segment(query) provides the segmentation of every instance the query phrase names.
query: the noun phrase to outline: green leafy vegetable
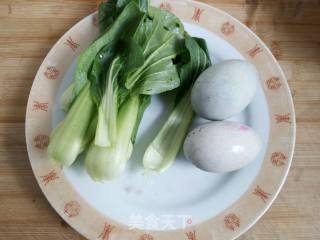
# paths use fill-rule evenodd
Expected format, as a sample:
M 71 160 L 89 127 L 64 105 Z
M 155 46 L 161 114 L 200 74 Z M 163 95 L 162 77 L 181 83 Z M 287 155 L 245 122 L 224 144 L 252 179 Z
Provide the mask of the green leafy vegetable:
M 98 17 L 99 21 L 99 26 L 100 32 L 104 32 L 117 18 L 118 16 L 124 8 L 131 0 L 109 0 L 106 2 L 104 2 L 99 5 Z M 134 0 L 134 1 L 139 7 L 141 11 L 146 12 L 148 11 L 149 5 L 149 1 L 147 0 Z
M 181 65 L 179 69 L 179 73 L 181 80 L 181 86 L 176 98 L 176 105 L 165 123 L 155 138 L 149 146 L 146 151 L 143 158 L 143 164 L 146 171 L 153 171 L 162 172 L 169 168 L 173 163 L 180 149 L 194 114 L 191 107 L 190 98 L 191 88 L 194 82 L 203 70 L 204 71 L 211 63 L 207 53 L 207 48 L 203 41 L 199 39 L 188 37 L 185 40 L 185 45 L 188 52 L 184 56 L 184 64 Z
M 106 76 L 105 83 L 106 81 L 104 94 L 98 109 L 98 123 L 96 131 L 95 140 L 95 145 L 103 147 L 108 147 L 112 145 L 116 140 L 117 128 L 117 124 L 118 102 L 117 104 L 118 96 L 118 81 L 117 83 L 119 73 L 121 69 L 121 63 L 120 57 L 116 57 L 112 62 Z
M 162 172 L 169 168 L 175 160 L 176 156 L 179 151 L 184 139 L 188 129 L 193 116 L 193 111 L 190 105 L 190 93 L 184 96 L 179 102 L 174 109 L 156 137 L 149 146 L 145 152 L 143 159 L 143 164 L 146 171 L 147 172 L 151 170 L 154 171 Z
M 111 179 L 117 176 L 124 170 L 127 160 L 130 158 L 132 150 L 132 142 L 131 140 L 134 133 L 136 123 L 138 120 L 138 116 L 141 100 L 139 96 L 134 96 L 128 98 L 125 102 L 120 108 L 117 123 L 118 123 L 117 128 L 118 136 L 117 134 L 116 144 L 111 147 L 100 147 L 92 143 L 88 151 L 86 156 L 85 163 L 87 171 L 91 177 L 95 180 L 102 180 Z
M 104 95 L 98 110 L 98 125 L 95 138 L 95 145 L 102 147 L 107 147 L 112 145 L 116 138 L 117 97 L 119 84 L 118 81 L 119 73 L 121 72 L 126 83 L 130 77 L 130 73 L 133 75 L 138 72 L 143 72 L 139 77 L 139 81 L 134 83 L 133 94 L 146 94 L 150 95 L 164 92 L 179 87 L 180 81 L 176 67 L 172 62 L 181 50 L 174 46 L 181 44 L 182 32 L 180 22 L 173 14 L 162 11 L 154 10 L 150 16 L 146 15 L 141 20 L 134 35 L 130 37 L 131 33 L 127 33 L 127 39 L 119 41 L 120 49 L 121 54 L 117 61 L 116 72 L 113 64 L 111 64 L 107 75 L 106 88 Z M 107 62 L 114 54 L 115 50 L 109 50 L 116 48 L 111 41 L 103 50 L 94 63 L 91 72 L 93 82 L 92 86 L 96 88 L 93 95 L 101 95 L 97 89 L 102 89 L 101 84 L 101 76 L 102 66 L 106 66 L 101 61 Z M 140 37 L 146 33 L 142 32 L 148 24 L 152 24 L 149 28 L 150 36 Z M 159 43 L 159 38 L 164 40 Z M 163 20 L 171 19 L 167 22 Z M 152 16 L 153 20 L 148 19 Z M 168 31 L 171 27 L 172 31 Z M 178 29 L 178 31 L 173 30 Z
M 119 12 L 116 5 L 117 1 L 118 0 L 109 0 L 109 1 L 101 3 L 99 6 L 98 17 L 99 29 L 102 34 L 105 30 L 106 32 L 107 27 L 111 25 L 115 20 L 120 11 Z
M 65 166 L 70 166 L 76 159 L 79 154 L 84 150 L 86 146 L 92 139 L 92 134 L 87 135 L 87 131 L 92 120 L 94 115 L 95 110 L 95 106 L 90 95 L 90 85 L 91 84 L 87 83 L 78 96 L 69 111 L 65 118 L 52 133 L 50 137 L 50 142 L 48 148 L 48 154 L 51 160 L 55 162 L 59 163 Z
M 122 88 L 120 91 L 121 95 L 118 94 L 120 86 L 119 76 L 121 72 L 125 72 L 129 69 L 137 68 L 143 64 L 144 60 L 141 49 L 133 39 L 130 39 L 126 41 L 122 40 L 117 43 L 121 46 L 120 50 L 115 44 L 107 45 L 104 49 L 101 54 L 98 54 L 92 68 L 91 73 L 93 81 L 92 84 L 94 86 L 93 90 L 93 94 L 97 98 L 100 103 L 98 110 L 98 124 L 95 137 L 95 145 L 102 147 L 109 147 L 115 142 L 117 129 L 117 115 L 119 107 L 129 94 L 127 89 Z M 104 80 L 102 76 L 103 70 L 109 68 Z M 111 65 L 109 63 L 115 52 L 120 53 L 113 59 Z M 103 96 L 101 100 L 101 95 Z
M 120 39 L 122 35 L 128 31 L 137 24 L 144 15 L 139 8 L 135 2 L 131 1 L 125 7 L 121 12 L 114 23 L 110 26 L 106 32 L 89 46 L 79 57 L 75 73 L 75 93 L 76 97 L 83 87 L 88 81 L 88 74 L 91 67 L 92 63 L 96 56 L 103 47 L 109 44 L 113 41 Z
M 176 66 L 173 62 L 177 55 L 183 51 L 183 44 L 184 30 L 182 24 L 179 19 L 172 14 L 166 11 L 160 9 L 150 8 L 149 14 L 142 19 L 133 37 L 134 39 L 142 48 L 145 61 L 141 67 L 133 71 L 128 71 L 126 75 L 124 76 L 126 88 L 140 94 L 146 94 L 151 95 L 169 91 L 178 87 L 180 83 L 180 81 Z
M 117 53 L 118 45 L 116 41 L 112 41 L 100 50 L 100 51 L 96 56 L 93 62 L 91 70 L 89 74 L 89 79 L 91 83 L 91 90 L 92 96 L 96 104 L 99 106 L 105 90 L 106 88 L 106 71 L 109 67 L 114 58 Z
M 112 179 L 123 171 L 127 162 L 131 155 L 142 117 L 151 100 L 151 95 L 162 93 L 180 87 L 176 99 L 176 105 L 168 120 L 148 149 L 144 157 L 144 165 L 146 169 L 162 171 L 171 165 L 180 147 L 193 115 L 190 105 L 190 88 L 197 77 L 210 63 L 204 40 L 187 37 L 182 24 L 175 15 L 157 8 L 149 7 L 149 0 L 111 0 L 99 6 L 99 27 L 102 34 L 79 56 L 73 82 L 61 97 L 61 108 L 68 112 L 65 118 L 52 133 L 48 149 L 49 158 L 65 166 L 70 166 L 81 152 L 86 150 L 85 165 L 88 173 L 95 180 Z

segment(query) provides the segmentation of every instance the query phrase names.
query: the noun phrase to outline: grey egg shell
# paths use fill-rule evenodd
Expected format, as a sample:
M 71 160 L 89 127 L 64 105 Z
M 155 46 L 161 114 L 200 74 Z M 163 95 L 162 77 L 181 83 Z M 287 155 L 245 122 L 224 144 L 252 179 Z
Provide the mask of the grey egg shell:
M 256 91 L 259 78 L 258 72 L 255 66 L 248 61 L 240 60 L 229 60 L 221 62 L 210 67 L 199 76 L 193 87 L 191 95 L 191 100 L 192 106 L 195 112 L 202 117 L 212 120 L 224 120 L 242 111 L 252 100 Z
M 183 148 L 186 158 L 192 161 L 194 165 L 203 170 L 211 172 L 228 172 L 240 169 L 253 161 L 261 150 L 262 142 L 260 138 L 253 129 L 243 124 L 233 122 L 225 121 L 223 122 L 213 122 L 199 126 L 189 133 L 185 140 Z

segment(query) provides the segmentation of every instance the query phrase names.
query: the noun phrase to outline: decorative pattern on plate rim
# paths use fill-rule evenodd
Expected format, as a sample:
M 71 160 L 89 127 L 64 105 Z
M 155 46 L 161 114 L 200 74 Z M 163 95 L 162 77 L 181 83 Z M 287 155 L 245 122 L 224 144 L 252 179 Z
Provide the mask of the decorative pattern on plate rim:
M 205 10 L 197 7 L 195 7 L 194 10 L 193 17 L 192 15 L 192 20 L 194 20 L 196 22 L 200 22 L 201 16 Z
M 292 114 L 288 113 L 286 114 L 275 114 L 276 123 L 278 124 L 281 123 L 286 123 L 291 124 L 291 119 L 290 115 Z
M 265 204 L 271 194 L 262 190 L 258 184 L 257 187 L 254 189 L 253 194 L 257 196 L 258 196 Z
M 75 52 L 80 45 L 81 44 L 79 44 L 75 41 L 73 39 L 70 35 L 65 41 L 64 44 L 68 46 L 71 50 Z
M 48 108 L 48 104 L 50 103 L 46 102 L 43 102 L 35 101 L 34 100 L 33 105 L 32 111 L 42 111 L 47 112 Z
M 267 84 L 268 89 L 273 90 L 278 90 L 281 86 L 282 85 L 280 79 L 277 77 L 273 77 L 269 78 L 266 82 L 266 86 Z
M 92 22 L 93 26 L 98 27 L 98 15 L 96 14 L 95 13 L 92 17 Z
M 170 3 L 166 2 L 162 2 L 159 7 L 160 8 L 167 11 L 172 12 L 172 7 Z
M 49 136 L 44 134 L 40 134 L 34 137 L 34 147 L 38 149 L 42 150 L 47 148 L 49 144 Z
M 192 231 L 186 232 L 186 234 L 187 240 L 198 240 L 196 235 L 196 231 L 194 230 Z
M 287 158 L 285 154 L 281 152 L 273 152 L 271 158 L 271 162 L 274 166 L 279 167 L 285 165 L 285 160 L 286 162 Z
M 46 78 L 52 80 L 56 80 L 58 77 L 60 73 L 58 69 L 54 66 L 48 66 L 45 71 L 44 74 Z
M 233 25 L 229 22 L 225 22 L 221 27 L 221 31 L 224 35 L 228 36 L 234 33 L 235 31 L 235 26 Z
M 78 216 L 80 212 L 81 206 L 80 208 L 80 204 L 76 201 L 71 201 L 67 203 L 66 203 L 64 207 L 64 213 L 70 218 L 72 218 Z
M 263 50 L 261 47 L 260 48 L 258 44 L 255 44 L 255 46 L 247 51 L 248 55 L 252 58 L 255 58 L 255 56 L 264 51 Z
M 51 170 L 48 174 L 40 176 L 41 180 L 44 184 L 44 186 L 48 185 L 51 182 L 59 178 L 59 177 L 56 171 L 55 170 Z
M 226 227 L 230 230 L 234 231 L 238 228 L 240 227 L 240 218 L 235 214 L 233 213 L 229 213 L 231 214 L 226 215 L 224 219 L 224 223 Z
M 113 226 L 107 223 L 106 222 L 102 231 L 98 237 L 98 239 L 105 240 L 109 240 L 110 236 L 110 235 L 115 228 L 115 226 Z
M 138 239 L 141 240 L 154 240 L 153 236 L 149 234 L 144 234 Z

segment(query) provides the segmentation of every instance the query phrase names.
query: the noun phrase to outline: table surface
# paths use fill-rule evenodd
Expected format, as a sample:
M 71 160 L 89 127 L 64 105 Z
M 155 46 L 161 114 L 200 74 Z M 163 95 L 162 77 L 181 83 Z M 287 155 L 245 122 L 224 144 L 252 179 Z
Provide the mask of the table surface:
M 85 16 L 95 11 L 99 1 L 86 0 L 0 0 L 0 172 L 0 239 L 37 239 L 74 240 L 83 238 L 66 224 L 49 205 L 36 182 L 29 163 L 26 148 L 24 130 L 24 121 L 26 105 L 30 88 L 37 70 L 49 50 L 64 32 Z M 239 239 L 269 239 L 320 239 L 320 81 L 320 0 L 202 0 L 207 3 L 226 11 L 249 26 L 270 48 L 282 67 L 288 79 L 294 100 L 297 118 L 297 141 L 293 164 L 287 180 L 282 191 L 270 209 L 255 226 Z

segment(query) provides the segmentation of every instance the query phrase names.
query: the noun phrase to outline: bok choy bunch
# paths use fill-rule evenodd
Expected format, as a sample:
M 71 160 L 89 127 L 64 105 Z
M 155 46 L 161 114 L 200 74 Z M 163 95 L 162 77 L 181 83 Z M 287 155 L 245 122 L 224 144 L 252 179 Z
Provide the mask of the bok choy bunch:
M 81 152 L 87 150 L 85 158 L 85 166 L 90 176 L 96 180 L 110 179 L 120 174 L 131 155 L 139 125 L 145 110 L 150 102 L 150 96 L 172 90 L 179 87 L 185 81 L 181 77 L 183 59 L 186 49 L 184 28 L 181 22 L 175 15 L 157 8 L 150 7 L 148 0 L 110 0 L 106 3 L 102 3 L 99 8 L 99 25 L 101 34 L 78 58 L 73 84 L 66 91 L 61 99 L 62 107 L 68 113 L 64 119 L 51 134 L 48 150 L 48 154 L 51 160 L 63 166 L 70 166 Z

